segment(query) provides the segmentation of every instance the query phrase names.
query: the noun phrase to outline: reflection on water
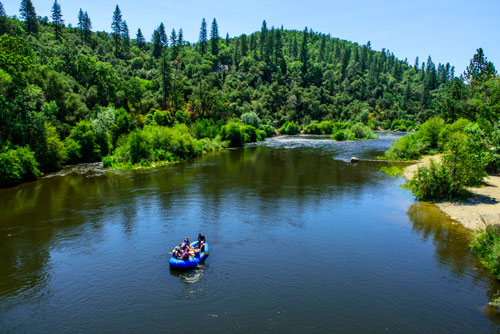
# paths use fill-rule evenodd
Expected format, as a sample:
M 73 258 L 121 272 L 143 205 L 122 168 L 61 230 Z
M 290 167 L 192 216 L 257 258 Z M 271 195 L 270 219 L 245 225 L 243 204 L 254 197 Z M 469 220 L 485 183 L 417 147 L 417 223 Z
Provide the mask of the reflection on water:
M 368 333 L 491 332 L 499 323 L 497 314 L 487 313 L 486 302 L 499 291 L 498 283 L 483 270 L 467 249 L 468 235 L 464 229 L 446 218 L 435 206 L 416 202 L 400 187 L 402 180 L 390 178 L 378 170 L 385 162 L 374 161 L 395 139 L 395 135 L 381 134 L 380 140 L 338 143 L 321 137 L 278 137 L 243 149 L 227 150 L 161 169 L 131 173 L 92 172 L 90 166 L 75 167 L 61 174 L 0 191 L 0 332 L 12 333 L 27 332 L 47 333 L 178 332 L 192 325 L 194 313 L 198 315 L 198 326 L 208 333 L 230 332 L 345 333 Z M 176 272 L 168 267 L 169 252 L 179 239 L 203 232 L 213 249 L 206 262 L 192 271 Z M 351 155 L 366 159 L 355 165 L 348 163 Z

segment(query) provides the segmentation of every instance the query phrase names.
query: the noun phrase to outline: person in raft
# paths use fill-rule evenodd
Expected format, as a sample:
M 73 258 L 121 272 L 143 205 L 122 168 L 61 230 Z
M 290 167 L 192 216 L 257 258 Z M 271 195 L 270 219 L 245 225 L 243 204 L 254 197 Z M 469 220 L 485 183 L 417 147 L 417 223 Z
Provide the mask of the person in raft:
M 198 246 L 199 248 L 202 242 L 205 243 L 205 241 L 206 243 L 205 236 L 200 233 L 198 235 Z
M 188 251 L 191 247 L 192 249 L 189 239 L 189 237 L 186 237 L 186 238 L 182 244 L 181 249 L 185 250 L 188 249 Z
M 205 243 L 206 242 L 202 241 L 200 242 L 199 243 L 200 247 L 196 246 L 194 250 L 196 258 L 197 257 L 199 257 L 201 252 L 204 252 L 205 250 Z

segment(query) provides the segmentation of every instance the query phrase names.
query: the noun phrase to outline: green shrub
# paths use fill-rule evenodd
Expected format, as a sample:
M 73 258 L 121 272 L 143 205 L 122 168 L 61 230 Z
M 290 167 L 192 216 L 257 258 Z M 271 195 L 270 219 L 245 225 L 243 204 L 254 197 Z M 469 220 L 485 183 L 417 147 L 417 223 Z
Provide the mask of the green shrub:
M 331 134 L 333 133 L 334 125 L 332 121 L 321 121 L 318 125 L 318 126 L 320 133 L 321 134 L 326 135 Z
M 143 131 L 137 130 L 130 133 L 128 137 L 127 144 L 129 156 L 130 161 L 135 164 L 143 160 L 150 160 L 151 149 L 149 144 L 148 139 L 144 134 Z
M 252 112 L 248 112 L 241 115 L 241 122 L 245 125 L 250 125 L 257 129 L 260 127 L 261 123 L 260 119 L 259 118 L 256 113 Z
M 299 133 L 300 131 L 300 129 L 298 125 L 292 122 L 286 121 L 283 125 L 279 130 L 279 132 L 280 134 L 295 135 Z
M 444 120 L 438 117 L 434 117 L 429 119 L 419 127 L 418 132 L 417 130 L 418 135 L 427 146 L 428 150 L 438 149 L 438 146 L 440 134 L 441 131 L 444 126 Z M 433 153 L 429 151 L 425 153 Z
M 431 162 L 429 166 L 423 166 L 418 168 L 417 171 L 411 180 L 406 183 L 406 185 L 412 192 L 415 197 L 420 200 L 443 200 L 450 199 L 459 195 L 461 195 L 462 188 L 454 185 L 450 171 L 444 164 L 438 163 L 431 159 Z
M 478 256 L 480 261 L 484 266 L 490 270 L 490 272 L 500 279 L 500 232 L 497 227 L 492 225 L 488 225 L 483 231 L 476 231 L 473 235 L 473 239 L 470 244 L 471 251 Z
M 311 121 L 311 123 L 304 128 L 305 133 L 310 134 L 321 134 L 321 129 L 320 131 L 319 125 L 317 121 Z
M 351 130 L 354 134 L 356 139 L 374 139 L 378 138 L 378 136 L 374 134 L 372 130 L 367 126 L 362 123 L 355 123 L 351 128 Z
M 156 110 L 153 114 L 153 119 L 156 123 L 157 125 L 164 126 L 169 126 L 173 124 L 173 120 L 170 111 L 166 110 Z
M 331 139 L 338 141 L 341 141 L 346 140 L 346 135 L 343 130 L 337 130 L 336 132 L 332 134 Z
M 191 122 L 191 118 L 189 112 L 188 112 L 184 110 L 178 110 L 175 114 L 175 118 L 178 123 L 183 123 L 189 125 Z
M 387 158 L 397 160 L 415 160 L 420 159 L 422 155 L 426 152 L 428 145 L 417 135 L 415 133 L 407 135 L 395 141 L 391 147 L 387 150 L 385 154 Z
M 271 137 L 275 135 L 275 133 L 274 129 L 271 125 L 267 124 L 261 126 L 262 130 L 265 131 L 266 135 L 266 137 Z
M 222 139 L 229 142 L 229 146 L 232 147 L 241 147 L 245 144 L 245 139 L 244 132 L 242 131 L 240 123 L 232 121 L 229 122 L 221 128 L 221 135 Z
M 214 138 L 218 135 L 220 130 L 219 128 L 212 119 L 198 119 L 192 126 L 192 131 L 194 136 L 199 139 L 204 138 Z
M 34 153 L 27 147 L 17 147 L 13 149 L 5 149 L 5 151 L 0 154 L 0 187 L 12 186 L 24 181 L 28 181 L 35 180 L 40 175 L 40 171 L 38 169 L 38 163 L 35 158 Z
M 243 125 L 241 128 L 243 132 L 244 138 L 244 143 L 256 142 L 258 141 L 257 134 L 257 129 L 254 127 L 250 125 Z
M 93 162 L 101 160 L 101 155 L 95 132 L 91 123 L 87 121 L 80 121 L 71 131 L 69 136 L 64 140 L 64 155 L 69 163 Z

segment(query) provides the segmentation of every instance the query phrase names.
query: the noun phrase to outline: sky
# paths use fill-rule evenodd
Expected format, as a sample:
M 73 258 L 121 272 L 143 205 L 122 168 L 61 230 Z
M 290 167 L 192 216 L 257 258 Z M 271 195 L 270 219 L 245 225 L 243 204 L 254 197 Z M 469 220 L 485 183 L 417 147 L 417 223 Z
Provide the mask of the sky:
M 183 29 L 185 40 L 197 42 L 202 18 L 206 18 L 209 27 L 214 17 L 217 21 L 221 38 L 228 33 L 232 37 L 259 31 L 264 19 L 269 27 L 283 25 L 285 29 L 302 30 L 306 27 L 342 39 L 363 44 L 370 41 L 374 50 L 388 49 L 400 59 L 408 59 L 409 64 L 414 64 L 415 57 L 419 57 L 421 64 L 430 55 L 435 64 L 448 62 L 456 68 L 456 75 L 462 74 L 478 47 L 482 47 L 487 57 L 500 71 L 500 0 L 422 0 L 418 1 L 398 0 L 332 0 L 328 1 L 312 0 L 257 0 L 243 1 L 211 0 L 139 0 L 89 0 L 83 1 L 57 0 L 61 4 L 64 22 L 76 26 L 78 12 L 80 8 L 89 13 L 94 31 L 109 31 L 114 8 L 118 4 L 131 32 L 131 38 L 135 38 L 136 31 L 139 27 L 148 41 L 158 25 L 163 21 L 169 36 L 171 30 Z M 53 0 L 32 0 L 38 15 L 50 17 Z M 1 0 L 8 16 L 19 15 L 20 0 Z

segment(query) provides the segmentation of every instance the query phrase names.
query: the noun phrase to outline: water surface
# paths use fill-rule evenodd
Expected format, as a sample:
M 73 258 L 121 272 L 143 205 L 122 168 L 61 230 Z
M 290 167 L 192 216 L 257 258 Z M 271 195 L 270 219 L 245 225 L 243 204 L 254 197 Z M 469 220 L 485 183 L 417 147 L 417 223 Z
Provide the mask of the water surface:
M 381 133 L 381 139 L 361 142 L 334 142 L 321 137 L 280 137 L 243 149 L 227 150 L 165 168 L 145 172 L 119 173 L 80 169 L 0 191 L 0 332 L 5 333 L 176 333 L 197 327 L 205 333 L 332 333 L 495 333 L 499 321 L 497 315 L 488 313 L 485 304 L 498 290 L 497 282 L 485 273 L 467 249 L 468 234 L 432 205 L 415 202 L 409 193 L 399 187 L 403 179 L 389 177 L 378 170 L 387 163 L 375 161 L 397 136 Z M 194 238 L 199 231 L 205 234 L 212 250 L 206 262 L 196 270 L 181 273 L 168 269 L 169 250 L 186 236 Z M 358 156 L 365 160 L 355 165 L 349 163 L 350 156 Z

